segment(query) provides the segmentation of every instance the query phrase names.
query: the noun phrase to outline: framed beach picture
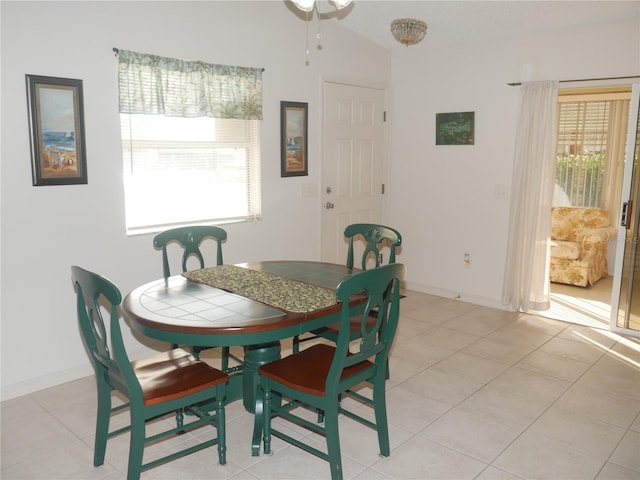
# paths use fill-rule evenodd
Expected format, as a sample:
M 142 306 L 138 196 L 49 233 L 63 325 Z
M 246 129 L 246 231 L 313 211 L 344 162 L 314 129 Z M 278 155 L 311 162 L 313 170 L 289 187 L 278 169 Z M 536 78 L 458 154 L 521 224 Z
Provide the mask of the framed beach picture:
M 475 112 L 456 112 L 452 113 L 436 113 L 436 145 L 474 145 L 474 120 Z
M 84 128 L 82 80 L 31 75 L 26 75 L 31 151 L 33 186 L 80 184 L 87 184 L 86 154 Z
M 307 136 L 308 104 L 306 103 L 281 101 L 281 177 L 302 176 L 308 175 L 308 153 Z

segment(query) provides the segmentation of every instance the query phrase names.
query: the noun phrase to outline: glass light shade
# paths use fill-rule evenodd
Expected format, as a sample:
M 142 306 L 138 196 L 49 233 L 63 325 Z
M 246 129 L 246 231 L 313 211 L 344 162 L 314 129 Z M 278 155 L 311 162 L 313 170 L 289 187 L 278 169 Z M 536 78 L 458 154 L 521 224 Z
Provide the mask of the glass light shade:
M 352 0 L 333 0 L 333 2 L 338 10 L 340 10 L 346 7 L 350 4 Z
M 303 11 L 308 12 L 312 11 L 314 7 L 315 0 L 292 0 L 292 1 L 296 6 L 299 9 Z
M 391 23 L 391 32 L 396 39 L 401 43 L 407 46 L 419 43 L 426 36 L 427 24 L 420 20 L 408 18 L 401 19 L 395 20 Z
M 314 8 L 316 2 L 321 0 L 291 0 L 296 6 L 299 9 L 306 12 L 311 12 Z M 350 4 L 352 0 L 332 0 L 326 3 L 333 3 L 336 9 L 340 10 L 344 8 Z

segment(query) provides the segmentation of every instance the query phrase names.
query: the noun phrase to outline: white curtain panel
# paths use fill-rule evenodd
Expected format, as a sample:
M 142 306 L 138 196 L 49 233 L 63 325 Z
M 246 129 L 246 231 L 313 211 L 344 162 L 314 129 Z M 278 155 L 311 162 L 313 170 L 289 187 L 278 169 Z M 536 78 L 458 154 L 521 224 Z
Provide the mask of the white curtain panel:
M 519 112 L 516 135 L 508 243 L 503 289 L 503 304 L 522 311 L 535 310 L 541 311 L 549 309 L 549 239 L 551 227 L 551 208 L 554 191 L 557 138 L 558 81 L 553 81 L 526 82 L 521 85 Z
M 608 210 L 611 215 L 612 222 L 619 218 L 620 202 L 623 179 L 624 164 L 629 115 L 629 100 L 613 100 L 610 107 L 609 126 L 607 131 L 605 172 L 602 203 L 601 208 Z

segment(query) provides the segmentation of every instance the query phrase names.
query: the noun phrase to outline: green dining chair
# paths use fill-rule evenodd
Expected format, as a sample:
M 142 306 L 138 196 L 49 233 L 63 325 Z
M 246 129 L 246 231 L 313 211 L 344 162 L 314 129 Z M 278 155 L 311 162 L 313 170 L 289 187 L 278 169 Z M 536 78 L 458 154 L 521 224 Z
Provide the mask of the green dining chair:
M 377 269 L 381 264 L 381 249 L 384 245 L 389 247 L 388 265 L 395 263 L 396 255 L 396 249 L 402 245 L 402 236 L 398 231 L 388 226 L 373 224 L 358 223 L 350 225 L 345 228 L 344 235 L 348 240 L 348 246 L 346 266 L 351 269 L 358 268 L 366 271 L 372 263 Z M 300 343 L 321 337 L 336 342 L 338 334 L 338 325 L 332 325 L 325 328 L 315 330 L 304 337 L 294 336 L 293 341 L 293 352 L 299 352 Z M 355 250 L 354 241 L 362 241 L 365 245 L 359 265 L 355 265 Z M 351 340 L 359 338 L 359 319 L 355 319 L 351 326 Z
M 379 267 L 381 263 L 380 249 L 383 243 L 389 245 L 389 256 L 388 263 L 391 264 L 395 263 L 396 253 L 396 249 L 401 246 L 402 240 L 401 234 L 396 230 L 387 226 L 375 224 L 358 223 L 350 225 L 345 228 L 344 236 L 349 239 L 347 259 L 346 265 L 350 268 L 354 268 L 354 240 L 359 236 L 365 241 L 365 247 L 359 268 L 363 270 L 367 270 L 367 263 L 371 258 L 375 263 L 375 267 Z
M 188 270 L 187 265 L 189 259 L 193 256 L 197 259 L 201 268 L 205 268 L 205 260 L 201 247 L 205 239 L 211 239 L 215 241 L 216 245 L 215 256 L 217 265 L 223 265 L 222 244 L 227 238 L 227 234 L 225 230 L 217 226 L 198 225 L 173 228 L 162 232 L 156 235 L 153 240 L 154 247 L 162 250 L 163 272 L 164 278 L 171 277 L 171 271 L 169 262 L 168 245 L 174 243 L 178 244 L 182 250 L 181 265 L 183 274 Z
M 338 286 L 337 297 L 342 303 L 338 338 L 335 345 L 320 343 L 276 361 L 263 365 L 258 369 L 261 388 L 264 419 L 263 431 L 264 453 L 269 455 L 271 448 L 271 436 L 274 435 L 329 462 L 332 480 L 343 479 L 338 424 L 338 414 L 343 414 L 377 431 L 380 453 L 384 456 L 389 456 L 390 452 L 385 393 L 386 373 L 388 356 L 396 332 L 399 315 L 399 289 L 405 266 L 401 264 L 391 264 L 359 273 L 345 280 Z M 294 438 L 283 430 L 279 430 L 272 420 L 276 415 L 326 437 L 326 450 L 319 450 L 308 436 Z M 351 342 L 350 332 L 352 319 L 349 303 L 350 297 L 364 292 L 368 298 L 361 313 L 359 326 L 361 341 L 355 344 Z M 347 410 L 341 402 L 343 396 L 355 397 L 358 407 L 363 403 L 373 408 L 374 420 L 365 417 L 361 411 Z M 304 412 L 308 405 L 324 413 L 324 424 L 311 422 L 301 414 L 299 408 Z M 355 389 L 363 383 L 370 383 L 373 394 L 366 396 Z M 372 315 L 376 318 L 373 324 L 369 321 Z
M 130 361 L 123 340 L 119 310 L 122 299 L 121 293 L 116 286 L 104 277 L 73 265 L 71 271 L 77 298 L 77 315 L 82 338 L 95 371 L 97 384 L 97 412 L 94 454 L 94 467 L 104 464 L 107 440 L 125 432 L 130 432 L 130 438 L 127 480 L 138 479 L 143 471 L 210 446 L 217 445 L 219 464 L 226 464 L 225 415 L 224 403 L 228 375 L 195 358 L 191 353 L 179 348 L 155 354 L 146 358 Z M 204 441 L 186 442 L 189 446 L 180 450 L 175 449 L 159 458 L 143 463 L 145 445 L 192 430 L 203 425 L 210 425 L 217 430 L 217 435 Z M 176 427 L 152 434 L 146 431 L 148 421 L 174 412 L 178 421 Z M 110 432 L 109 427 L 111 415 L 129 408 L 130 424 Z M 112 394 L 126 398 L 126 403 L 112 407 Z M 203 401 L 213 405 L 211 413 L 203 408 Z M 185 413 L 189 414 L 189 422 L 185 422 Z
M 200 267 L 205 269 L 205 257 L 202 246 L 206 239 L 213 240 L 216 244 L 215 252 L 216 266 L 223 265 L 222 243 L 228 238 L 225 230 L 219 227 L 204 225 L 171 228 L 156 235 L 153 240 L 154 248 L 162 250 L 163 274 L 165 279 L 171 276 L 171 272 L 168 251 L 172 243 L 180 247 L 182 253 L 181 260 L 182 273 L 189 271 L 188 262 L 191 257 L 195 257 Z M 221 368 L 226 371 L 229 367 L 229 347 L 222 347 L 221 362 Z M 193 354 L 199 359 L 200 352 L 210 347 L 190 346 Z M 233 357 L 236 361 L 240 362 L 238 358 Z

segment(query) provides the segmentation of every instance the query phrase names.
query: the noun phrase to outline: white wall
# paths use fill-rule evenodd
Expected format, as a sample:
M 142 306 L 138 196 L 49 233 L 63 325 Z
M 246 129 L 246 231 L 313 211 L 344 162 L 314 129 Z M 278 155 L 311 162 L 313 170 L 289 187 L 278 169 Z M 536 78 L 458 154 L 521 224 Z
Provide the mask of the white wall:
M 507 86 L 507 82 L 519 82 L 523 72 L 530 72 L 530 80 L 555 80 L 640 75 L 640 22 L 637 16 L 626 23 L 560 31 L 462 45 L 445 49 L 430 48 L 428 34 L 423 43 L 393 53 L 390 109 L 391 131 L 388 221 L 403 233 L 403 248 L 398 260 L 407 264 L 406 278 L 410 288 L 475 303 L 503 308 L 501 304 L 509 212 L 509 202 L 519 88 Z M 475 146 L 435 146 L 435 113 L 475 111 Z M 507 199 L 495 199 L 495 186 L 506 186 Z M 465 251 L 471 254 L 471 265 L 465 269 L 463 258 Z M 560 86 L 585 86 L 573 83 Z
M 70 265 L 77 264 L 104 274 L 119 285 L 123 293 L 162 275 L 160 253 L 152 248 L 152 235 L 125 236 L 121 158 L 117 104 L 117 62 L 112 47 L 172 57 L 243 66 L 264 67 L 264 118 L 262 129 L 263 222 L 227 225 L 228 240 L 224 247 L 225 263 L 265 259 L 319 259 L 320 199 L 300 196 L 303 183 L 319 184 L 321 77 L 390 83 L 390 53 L 334 24 L 323 22 L 323 50 L 317 51 L 311 38 L 310 66 L 305 66 L 305 23 L 295 16 L 282 0 L 247 2 L 1 2 L 2 78 L 2 212 L 2 274 L 1 337 L 2 399 L 9 398 L 92 373 L 77 330 L 73 287 L 70 280 Z M 89 185 L 32 187 L 25 82 L 25 74 L 83 79 Z M 309 177 L 280 178 L 280 100 L 309 102 Z

